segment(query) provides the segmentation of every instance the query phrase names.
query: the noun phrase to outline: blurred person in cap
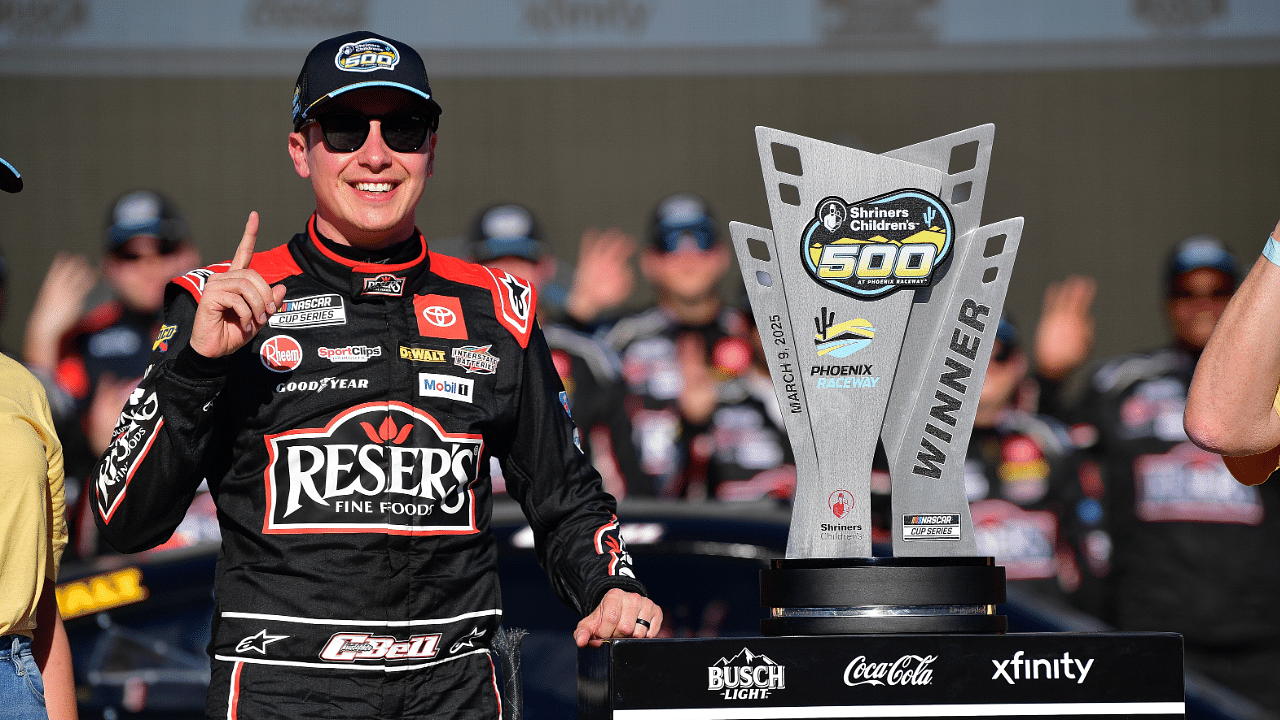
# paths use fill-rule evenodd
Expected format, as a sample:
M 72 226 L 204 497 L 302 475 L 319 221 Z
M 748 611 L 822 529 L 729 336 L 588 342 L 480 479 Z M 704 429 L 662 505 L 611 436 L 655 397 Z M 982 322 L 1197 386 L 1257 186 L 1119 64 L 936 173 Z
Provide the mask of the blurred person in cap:
M 565 391 L 573 418 L 580 431 L 582 450 L 601 474 L 606 491 L 620 500 L 629 494 L 651 494 L 651 486 L 640 481 L 639 463 L 631 439 L 631 426 L 622 402 L 626 388 L 621 378 L 620 361 L 612 348 L 588 334 L 565 324 L 548 322 L 545 300 L 539 307 L 538 318 L 555 367 Z M 550 254 L 539 224 L 528 208 L 517 204 L 505 203 L 487 207 L 478 214 L 469 234 L 469 254 L 479 264 L 529 280 L 541 296 L 551 286 L 557 270 L 557 259 Z M 580 280 L 570 291 L 570 298 L 582 292 Z M 494 479 L 495 489 L 501 477 L 499 467 Z
M 625 401 L 643 471 L 657 495 L 670 498 L 715 496 L 713 465 L 716 454 L 716 423 L 733 419 L 716 413 L 728 382 L 745 374 L 752 364 L 751 323 L 743 312 L 722 301 L 719 285 L 732 263 L 730 252 L 704 199 L 691 193 L 677 193 L 661 200 L 653 213 L 648 246 L 639 255 L 641 274 L 654 286 L 655 306 L 619 320 L 604 338 L 620 355 L 629 392 Z M 753 452 L 754 447 L 743 448 L 757 472 L 769 471 L 784 461 L 780 453 Z
M 24 362 L 39 376 L 53 379 L 47 384 L 57 426 L 63 441 L 68 495 L 72 509 L 72 554 L 85 558 L 102 550 L 81 492 L 84 479 L 111 441 L 113 429 L 130 392 L 146 370 L 154 344 L 164 342 L 161 325 L 165 286 L 168 281 L 200 265 L 200 254 L 189 239 L 187 224 L 171 201 L 153 190 L 136 190 L 123 194 L 112 203 L 105 222 L 103 259 L 96 270 L 84 256 L 67 252 L 57 253 L 42 284 L 28 319 L 23 347 Z
M 1200 671 L 1275 711 L 1280 711 L 1280 686 L 1275 683 L 1275 668 L 1280 665 L 1280 564 L 1274 561 L 1280 549 L 1280 487 L 1241 485 L 1234 480 L 1220 456 L 1193 444 L 1183 426 L 1189 388 L 1209 342 L 1235 291 L 1240 273 L 1237 261 L 1220 239 L 1209 235 L 1193 235 L 1174 245 L 1165 264 L 1165 306 L 1173 337 L 1169 347 L 1119 356 L 1102 362 L 1089 378 L 1077 417 L 1097 428 L 1096 452 L 1104 471 L 1106 513 L 1111 523 L 1114 608 L 1109 619 L 1122 630 L 1179 632 L 1184 637 L 1187 667 Z M 1220 366 L 1214 374 L 1227 374 L 1265 361 L 1262 355 L 1240 356 L 1229 369 Z
M 175 530 L 203 477 L 208 480 L 221 526 L 208 717 L 495 718 L 502 712 L 490 653 L 502 614 L 491 513 L 490 457 L 499 459 L 508 492 L 529 518 L 537 556 L 558 595 L 584 617 L 572 634 L 578 646 L 659 633 L 663 616 L 634 574 L 610 497 L 574 438 L 576 431 L 537 317 L 537 291 L 527 279 L 434 253 L 416 226 L 416 208 L 433 173 L 440 111 L 419 53 L 402 42 L 363 30 L 324 40 L 308 53 L 295 87 L 288 151 L 296 173 L 310 182 L 316 204 L 302 231 L 269 251 L 255 252 L 259 218 L 252 212 L 233 260 L 193 271 L 171 283 L 166 295 L 164 343 L 153 347 L 150 370 L 125 405 L 112 443 L 91 476 L 95 519 L 106 540 L 124 553 L 154 548 Z
M 52 375 L 61 389 L 73 399 L 94 459 L 107 447 L 114 422 L 133 383 L 144 373 L 160 329 L 165 288 L 168 281 L 200 265 L 199 252 L 189 240 L 187 224 L 171 201 L 152 190 L 137 190 L 122 195 L 111 205 L 104 234 L 105 248 L 99 272 L 81 255 L 58 252 L 42 285 L 27 324 L 23 353 L 27 365 Z M 73 457 L 68 471 L 80 476 L 87 470 Z M 92 303 L 99 275 L 106 285 L 98 293 L 100 300 Z
M 0 354 L 0 474 L 0 489 L 5 499 L 0 505 L 0 646 L 0 697 L 4 717 L 25 720 L 74 720 L 77 716 L 74 682 L 69 645 L 56 600 L 55 589 L 61 556 L 67 541 L 63 479 L 62 450 L 42 383 L 15 360 Z M 0 158 L 0 188 L 11 194 L 22 190 L 22 178 L 12 165 Z

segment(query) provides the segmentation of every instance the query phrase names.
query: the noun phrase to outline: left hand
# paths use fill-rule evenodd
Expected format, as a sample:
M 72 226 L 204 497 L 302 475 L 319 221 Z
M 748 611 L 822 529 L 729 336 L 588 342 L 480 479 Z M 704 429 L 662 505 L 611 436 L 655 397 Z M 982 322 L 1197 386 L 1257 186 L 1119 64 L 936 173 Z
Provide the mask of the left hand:
M 574 634 L 574 640 L 578 647 L 599 647 L 607 638 L 635 638 L 656 637 L 660 631 L 663 615 L 661 609 L 649 599 L 635 593 L 613 588 L 607 592 L 595 610 L 578 624 Z M 647 628 L 636 620 L 644 620 L 650 624 Z

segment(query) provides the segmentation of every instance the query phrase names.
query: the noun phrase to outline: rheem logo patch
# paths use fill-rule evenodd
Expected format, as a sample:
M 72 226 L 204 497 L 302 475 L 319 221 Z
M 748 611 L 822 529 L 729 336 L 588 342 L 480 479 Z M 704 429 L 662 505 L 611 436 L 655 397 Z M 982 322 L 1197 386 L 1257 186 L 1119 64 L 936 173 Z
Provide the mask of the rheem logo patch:
M 274 372 L 283 373 L 292 371 L 298 368 L 301 364 L 303 352 L 300 344 L 291 337 L 283 335 L 277 335 L 265 341 L 262 345 L 260 351 L 260 357 L 264 366 Z

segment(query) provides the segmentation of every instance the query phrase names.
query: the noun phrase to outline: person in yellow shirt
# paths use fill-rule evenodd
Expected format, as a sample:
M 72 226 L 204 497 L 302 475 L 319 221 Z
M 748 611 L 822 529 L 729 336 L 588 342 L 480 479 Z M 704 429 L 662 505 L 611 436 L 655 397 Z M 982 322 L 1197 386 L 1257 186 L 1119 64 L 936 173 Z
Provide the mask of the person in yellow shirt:
M 62 447 L 54 430 L 46 395 L 41 383 L 19 363 L 0 354 L 0 494 L 5 500 L 0 505 L 0 711 L 5 718 L 71 720 L 77 717 L 70 651 L 54 593 L 58 566 L 67 538 L 63 484 Z M 11 165 L 0 159 L 0 188 L 13 193 L 21 189 L 21 179 Z

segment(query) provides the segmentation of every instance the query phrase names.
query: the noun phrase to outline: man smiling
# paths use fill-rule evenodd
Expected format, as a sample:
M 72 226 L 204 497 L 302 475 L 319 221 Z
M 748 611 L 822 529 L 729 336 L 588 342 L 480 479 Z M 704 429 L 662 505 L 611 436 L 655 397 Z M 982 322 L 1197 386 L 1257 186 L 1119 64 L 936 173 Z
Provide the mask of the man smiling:
M 92 476 L 96 520 L 108 541 L 123 551 L 142 551 L 168 538 L 203 478 L 217 501 L 222 532 L 208 717 L 328 717 L 498 718 L 501 708 L 487 646 L 502 616 L 490 508 L 489 457 L 500 460 L 510 495 L 522 504 L 535 535 L 539 558 L 561 598 L 585 616 L 573 635 L 580 646 L 610 638 L 657 635 L 662 616 L 633 575 L 610 498 L 576 443 L 557 375 L 536 318 L 536 291 L 526 280 L 428 252 L 413 215 L 433 166 L 439 112 L 419 54 L 400 42 L 362 31 L 321 42 L 309 55 L 297 83 L 289 150 L 297 173 L 312 183 L 317 205 L 305 231 L 274 250 L 254 254 L 258 216 L 251 214 L 234 260 L 179 277 L 169 288 L 165 319 L 172 339 L 153 354 L 151 368 L 121 415 L 114 441 Z

